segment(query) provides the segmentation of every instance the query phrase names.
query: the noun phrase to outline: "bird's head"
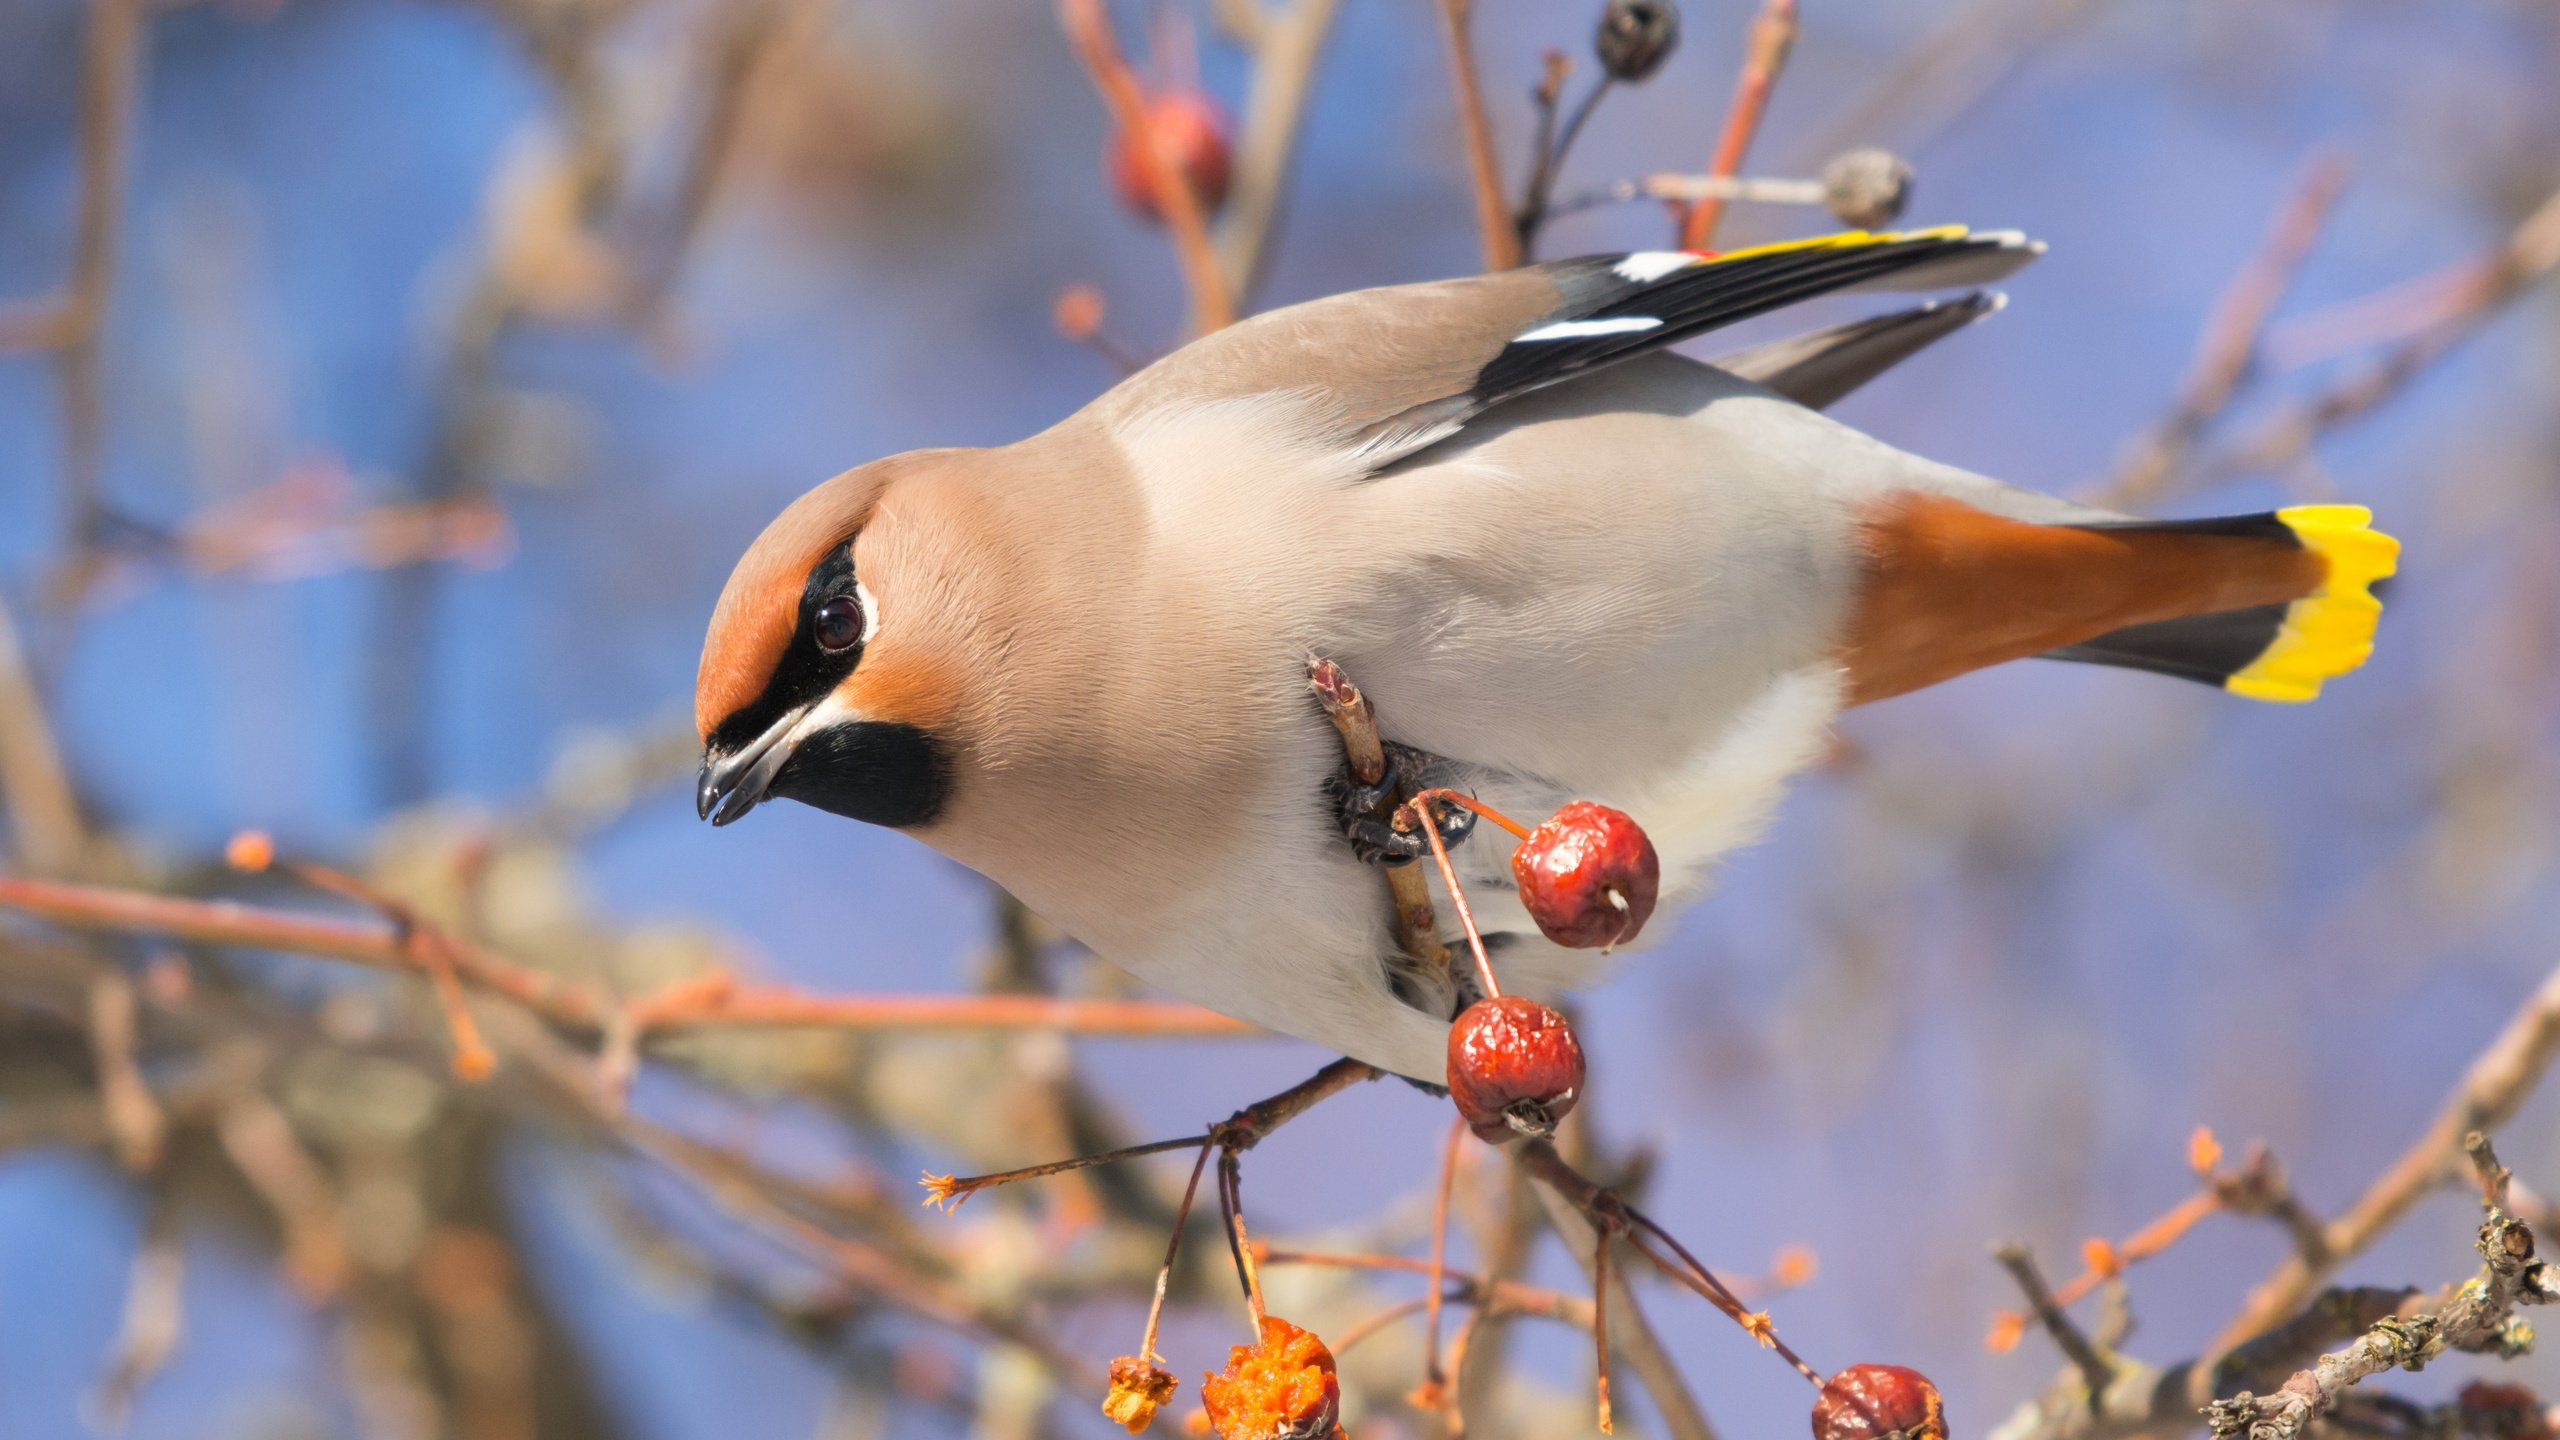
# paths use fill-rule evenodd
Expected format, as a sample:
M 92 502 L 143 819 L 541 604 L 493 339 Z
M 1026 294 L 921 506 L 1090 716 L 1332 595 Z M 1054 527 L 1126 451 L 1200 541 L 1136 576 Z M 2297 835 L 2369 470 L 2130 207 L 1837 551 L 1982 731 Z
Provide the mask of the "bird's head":
M 711 618 L 698 673 L 695 713 L 705 755 L 697 794 L 698 814 L 718 826 L 736 820 L 769 797 L 780 796 L 882 826 L 928 826 L 944 811 L 953 781 L 953 718 L 966 701 L 969 603 L 953 586 L 975 560 L 944 478 L 961 452 L 917 452 L 849 470 L 801 496 L 767 527 L 735 566 Z

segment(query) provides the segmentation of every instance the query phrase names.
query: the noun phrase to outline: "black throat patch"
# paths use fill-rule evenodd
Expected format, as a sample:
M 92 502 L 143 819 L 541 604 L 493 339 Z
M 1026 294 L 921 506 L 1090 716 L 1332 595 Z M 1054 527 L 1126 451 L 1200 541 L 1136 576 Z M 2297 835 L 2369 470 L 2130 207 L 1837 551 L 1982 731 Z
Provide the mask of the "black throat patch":
M 902 723 L 865 721 L 837 725 L 808 736 L 775 776 L 770 793 L 855 819 L 896 829 L 927 825 L 941 814 L 950 791 L 950 767 L 943 745 L 922 729 Z

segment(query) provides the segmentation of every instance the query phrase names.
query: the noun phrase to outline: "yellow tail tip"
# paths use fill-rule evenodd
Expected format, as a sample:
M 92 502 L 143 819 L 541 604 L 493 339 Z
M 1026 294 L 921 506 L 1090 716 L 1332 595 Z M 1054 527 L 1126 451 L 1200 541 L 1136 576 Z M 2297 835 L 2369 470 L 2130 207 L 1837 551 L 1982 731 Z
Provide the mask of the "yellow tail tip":
M 2371 527 L 2371 511 L 2356 505 L 2309 505 L 2281 509 L 2275 514 L 2303 546 L 2327 561 L 2328 573 L 2320 589 L 2288 606 L 2279 635 L 2257 659 L 2225 681 L 2226 690 L 2248 698 L 2281 703 L 2298 703 L 2317 698 L 2326 679 L 2359 668 L 2370 655 L 2381 606 L 2369 587 L 2396 572 L 2399 541 Z

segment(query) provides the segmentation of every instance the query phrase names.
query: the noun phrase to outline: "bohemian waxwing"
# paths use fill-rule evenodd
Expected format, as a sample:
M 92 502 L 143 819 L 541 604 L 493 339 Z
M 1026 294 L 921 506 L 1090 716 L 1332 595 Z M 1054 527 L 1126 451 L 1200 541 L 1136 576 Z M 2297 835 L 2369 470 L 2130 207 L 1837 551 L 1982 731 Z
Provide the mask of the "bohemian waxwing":
M 2202 522 L 2145 522 L 2013 488 L 1906 454 L 1825 418 L 1818 409 L 1904 356 L 1998 307 L 1988 294 L 1878 317 L 1706 366 L 1667 353 L 1669 344 L 1833 290 L 1985 284 L 2039 252 L 2019 236 L 1950 229 L 1851 234 L 1725 253 L 1633 252 L 1339 296 L 1265 313 L 1188 344 L 1043 433 L 1004 448 L 910 452 L 846 471 L 790 504 L 739 561 L 712 615 L 698 679 L 702 815 L 725 824 L 774 795 L 909 832 L 1000 883 L 1095 952 L 1190 1000 L 1425 1081 L 1443 1078 L 1446 1030 L 1468 983 L 1399 956 L 1377 872 L 1347 842 L 1329 786 L 1344 756 L 1306 681 L 1311 656 L 1338 660 L 1425 774 L 1524 818 L 1588 797 L 1635 815 L 1660 852 L 1667 906 L 1696 896 L 1715 857 L 1753 836 L 1789 775 L 1817 757 L 1839 710 L 2036 654 L 2151 670 L 2266 700 L 2303 700 L 2366 657 L 2397 546 L 2353 506 L 2310 506 Z M 1484 826 L 1456 852 L 1504 985 L 1540 995 L 1596 979 L 1595 954 L 1547 944 L 1508 885 L 1508 839 Z

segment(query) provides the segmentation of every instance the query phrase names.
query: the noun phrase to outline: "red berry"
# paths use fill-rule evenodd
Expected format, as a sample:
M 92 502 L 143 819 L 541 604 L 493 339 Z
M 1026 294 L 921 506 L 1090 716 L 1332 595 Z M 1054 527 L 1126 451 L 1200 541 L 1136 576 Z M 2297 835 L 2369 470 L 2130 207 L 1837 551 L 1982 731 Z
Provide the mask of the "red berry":
M 1940 1393 L 1927 1377 L 1908 1367 L 1862 1363 L 1845 1368 L 1825 1381 L 1812 1411 L 1812 1431 L 1817 1440 L 1947 1440 Z
M 1446 1079 L 1452 1100 L 1478 1137 L 1495 1145 L 1518 1135 L 1546 1137 L 1574 1106 L 1584 1082 L 1585 1064 L 1580 1045 L 1564 1015 L 1552 1007 L 1518 995 L 1480 1000 L 1463 1011 L 1450 1030 Z
M 1543 933 L 1556 944 L 1576 948 L 1607 947 L 1633 939 L 1654 910 L 1658 895 L 1660 862 L 1645 832 L 1625 813 L 1585 800 L 1565 805 L 1534 830 L 1513 852 L 1512 866 L 1521 899 Z
M 1232 1347 L 1224 1373 L 1205 1376 L 1202 1392 L 1203 1406 L 1220 1440 L 1335 1440 L 1340 1434 L 1338 1423 L 1340 1391 L 1333 1355 L 1315 1335 L 1276 1317 L 1265 1316 L 1255 1345 Z
M 1214 213 L 1223 202 L 1229 186 L 1231 158 L 1226 117 L 1214 100 L 1197 90 L 1173 90 L 1155 96 L 1147 103 L 1147 125 L 1192 191 L 1204 213 Z M 1114 131 L 1107 154 L 1108 176 L 1119 201 L 1145 218 L 1162 224 L 1165 220 L 1149 177 L 1149 163 L 1137 140 L 1126 131 Z

